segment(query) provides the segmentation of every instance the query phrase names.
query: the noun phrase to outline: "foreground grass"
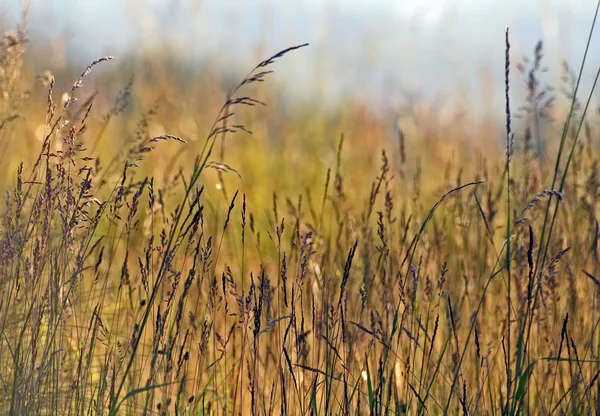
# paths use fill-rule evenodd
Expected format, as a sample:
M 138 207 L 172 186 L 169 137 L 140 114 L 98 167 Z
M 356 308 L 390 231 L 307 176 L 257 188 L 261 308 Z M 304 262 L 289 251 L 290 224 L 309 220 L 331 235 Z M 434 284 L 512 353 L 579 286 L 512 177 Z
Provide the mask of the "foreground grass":
M 276 61 L 306 45 L 287 49 L 260 63 L 216 108 L 214 103 L 195 114 L 186 89 L 142 79 L 142 89 L 128 81 L 108 109 L 95 110 L 96 95 L 83 86 L 111 57 L 93 62 L 59 99 L 53 75 L 41 78 L 45 97 L 22 93 L 28 70 L 22 66 L 26 34 L 20 30 L 3 37 L 1 54 L 0 143 L 7 151 L 0 158 L 0 168 L 10 180 L 0 231 L 0 401 L 6 414 L 438 414 L 442 413 L 501 414 L 586 414 L 600 411 L 599 314 L 598 201 L 600 197 L 598 135 L 585 116 L 593 112 L 575 74 L 567 86 L 569 111 L 555 137 L 551 128 L 544 129 L 554 96 L 539 83 L 543 44 L 536 48 L 534 59 L 524 71 L 528 93 L 522 132 L 515 132 L 510 99 L 510 45 L 507 31 L 506 133 L 460 121 L 448 127 L 420 119 L 415 131 L 398 130 L 392 142 L 383 122 L 352 108 L 317 123 L 303 115 L 291 118 L 281 111 L 271 118 L 259 109 L 268 96 L 253 87 L 270 76 Z M 163 115 L 151 95 L 157 88 L 183 102 Z M 187 131 L 190 121 L 208 134 L 204 140 Z M 249 115 L 258 113 L 268 121 L 245 122 Z M 254 131 L 253 139 L 239 139 L 249 128 Z M 156 123 L 173 124 L 166 134 Z

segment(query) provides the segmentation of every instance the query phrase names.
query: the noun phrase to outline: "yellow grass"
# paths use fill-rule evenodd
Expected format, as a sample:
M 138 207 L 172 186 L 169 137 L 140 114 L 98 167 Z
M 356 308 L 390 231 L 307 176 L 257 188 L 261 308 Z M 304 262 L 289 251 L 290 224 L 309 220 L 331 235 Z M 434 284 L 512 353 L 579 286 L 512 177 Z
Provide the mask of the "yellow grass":
M 121 58 L 96 64 L 83 77 L 63 71 L 38 77 L 27 59 L 21 31 L 3 37 L 0 53 L 0 189 L 6 197 L 0 229 L 0 407 L 2 414 L 341 414 L 519 414 L 588 414 L 600 409 L 598 227 L 600 188 L 597 112 L 590 108 L 582 131 L 576 135 L 588 91 L 579 92 L 580 107 L 571 117 L 558 172 L 554 166 L 570 101 L 558 94 L 552 108 L 553 122 L 537 110 L 512 125 L 515 139 L 507 185 L 506 132 L 500 122 L 475 118 L 458 98 L 455 109 L 441 114 L 424 102 L 411 102 L 392 120 L 357 102 L 342 103 L 333 110 L 297 106 L 269 83 L 278 73 L 264 75 L 267 82 L 244 85 L 232 95 L 218 73 L 206 72 L 192 78 L 178 77 L 166 58 L 148 56 L 144 62 L 131 65 Z M 526 129 L 534 124 L 537 116 L 544 127 L 527 140 Z M 269 104 L 248 106 L 232 101 L 241 96 Z M 563 189 L 559 188 L 571 147 L 574 151 Z M 253 72 L 278 69 L 276 59 Z M 545 146 L 544 154 L 535 153 L 537 135 Z M 550 189 L 555 172 L 560 180 Z

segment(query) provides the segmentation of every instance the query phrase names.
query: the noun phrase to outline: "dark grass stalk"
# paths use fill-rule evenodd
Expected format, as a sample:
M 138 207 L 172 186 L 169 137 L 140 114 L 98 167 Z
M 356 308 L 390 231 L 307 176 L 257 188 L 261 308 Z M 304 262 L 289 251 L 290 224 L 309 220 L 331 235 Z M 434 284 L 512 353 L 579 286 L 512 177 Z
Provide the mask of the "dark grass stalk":
M 216 254 L 214 258 L 214 268 L 216 269 L 218 260 L 222 245 L 225 235 L 235 203 L 237 196 L 239 191 L 236 191 L 230 203 L 225 221 L 223 227 L 219 243 Z M 214 358 L 217 359 L 216 348 L 217 344 L 216 339 L 216 327 L 213 330 L 213 350 Z M 213 365 L 213 382 L 215 387 L 217 385 L 216 374 L 217 367 Z M 227 294 L 225 290 L 225 279 L 223 276 L 223 297 L 226 303 Z M 217 316 L 216 311 L 216 300 L 213 304 L 213 309 L 212 314 L 214 320 Z M 228 311 L 224 310 L 225 324 L 225 328 L 227 328 L 227 312 Z M 224 358 L 225 368 L 227 368 L 227 357 L 225 354 Z M 216 275 L 216 270 L 213 270 L 213 275 Z
M 566 339 L 567 326 L 568 320 L 568 315 L 567 313 L 563 322 L 563 326 L 561 332 L 561 337 L 557 357 L 560 359 L 562 355 L 562 351 L 563 345 Z M 550 397 L 550 406 L 553 402 L 554 391 L 554 387 L 556 384 L 556 382 L 558 374 L 558 370 L 559 366 L 557 365 L 555 369 L 552 386 L 551 396 Z
M 598 253 L 598 245 L 600 233 L 600 228 L 598 220 L 595 221 L 593 248 L 594 272 L 594 277 L 597 277 L 599 272 L 598 267 L 600 263 Z M 590 351 L 593 355 L 594 347 L 594 340 L 597 328 L 600 323 L 600 318 L 596 318 L 599 298 L 600 288 L 596 287 L 594 291 L 594 301 L 593 306 L 595 326 L 590 335 Z M 596 413 L 600 413 L 600 392 L 600 385 L 598 385 L 596 391 L 596 400 L 595 409 Z M 600 356 L 600 342 L 596 341 L 597 346 L 596 349 L 596 356 Z
M 245 279 L 245 241 L 246 219 L 246 196 L 244 193 L 243 197 L 243 201 L 241 217 L 241 230 L 242 256 L 241 271 L 242 293 L 242 299 L 244 295 Z M 236 408 L 237 394 L 237 385 L 236 385 L 234 394 L 233 411 L 235 412 Z M 240 398 L 240 407 L 243 408 L 243 394 Z M 243 368 L 243 359 L 240 366 Z M 245 337 L 241 342 L 245 343 Z M 243 356 L 243 346 L 242 348 L 242 358 Z M 244 372 L 240 369 L 240 374 Z M 280 329 L 278 325 L 278 332 Z
M 450 298 L 448 295 L 447 299 L 448 305 L 448 313 L 450 320 L 452 337 L 455 343 L 456 355 L 460 351 L 460 347 L 456 327 L 455 316 L 452 307 L 452 303 Z M 457 363 L 454 374 L 449 395 L 449 400 L 454 394 L 453 390 L 457 383 L 459 383 L 461 376 L 461 363 Z M 465 351 L 469 345 L 466 344 L 465 343 Z M 449 401 L 446 406 L 449 410 Z M 460 401 L 460 394 L 457 393 L 459 397 L 459 403 Z
M 512 380 L 510 371 L 512 350 L 511 349 L 511 285 L 512 281 L 511 272 L 511 208 L 511 170 L 510 170 L 512 150 L 512 144 L 514 137 L 511 127 L 510 88 L 510 52 L 509 29 L 507 26 L 505 33 L 505 90 L 506 142 L 506 241 L 505 268 L 507 272 L 507 316 L 506 320 L 507 330 L 507 378 L 506 383 L 507 399 L 506 408 L 509 409 L 509 404 Z

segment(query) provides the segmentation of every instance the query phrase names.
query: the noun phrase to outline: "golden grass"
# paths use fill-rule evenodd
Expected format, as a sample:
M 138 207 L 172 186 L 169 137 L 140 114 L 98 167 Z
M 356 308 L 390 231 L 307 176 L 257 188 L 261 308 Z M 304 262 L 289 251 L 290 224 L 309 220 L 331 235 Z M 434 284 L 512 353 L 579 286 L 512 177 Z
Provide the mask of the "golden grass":
M 98 60 L 72 82 L 47 73 L 37 79 L 24 59 L 24 30 L 5 35 L 0 46 L 0 189 L 6 197 L 0 229 L 0 399 L 2 414 L 444 414 L 588 414 L 600 410 L 599 265 L 598 253 L 599 141 L 592 108 L 578 132 L 587 97 L 581 92 L 575 112 L 549 123 L 550 110 L 571 102 L 568 96 L 548 101 L 552 93 L 536 82 L 543 50 L 540 44 L 530 68 L 522 69 L 529 95 L 522 121 L 510 123 L 509 131 L 469 116 L 442 118 L 418 102 L 401 111 L 400 120 L 384 120 L 354 102 L 327 113 L 308 108 L 286 111 L 287 98 L 256 79 L 269 79 L 278 59 L 303 50 L 286 50 L 259 64 L 231 94 L 216 73 L 191 79 L 176 76 L 165 60 L 155 59 L 133 66 Z M 551 162 L 560 148 L 558 168 Z M 571 126 L 560 136 L 565 119 Z M 512 156 L 508 165 L 504 145 Z

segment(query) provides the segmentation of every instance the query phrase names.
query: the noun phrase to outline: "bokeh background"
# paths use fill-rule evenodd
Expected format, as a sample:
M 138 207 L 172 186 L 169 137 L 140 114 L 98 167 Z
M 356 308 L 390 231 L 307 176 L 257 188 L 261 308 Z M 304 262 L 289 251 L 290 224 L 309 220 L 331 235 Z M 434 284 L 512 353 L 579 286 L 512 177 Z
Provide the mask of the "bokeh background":
M 558 1 L 434 0 L 414 1 L 360 0 L 310 1 L 267 0 L 237 1 L 145 0 L 27 1 L 8 0 L 0 4 L 0 29 L 7 31 L 24 21 L 28 39 L 15 91 L 29 96 L 20 109 L 5 108 L 6 118 L 18 113 L 26 122 L 15 123 L 0 160 L 1 190 L 9 189 L 19 162 L 32 163 L 44 135 L 48 79 L 55 78 L 54 99 L 58 102 L 89 63 L 107 54 L 117 58 L 96 67 L 77 94 L 81 104 L 94 95 L 94 107 L 88 118 L 99 134 L 88 134 L 85 147 L 99 162 L 98 170 L 120 166 L 137 137 L 174 134 L 189 142 L 185 149 L 163 145 L 160 154 L 147 155 L 141 173 L 168 178 L 181 167 L 191 167 L 227 95 L 258 62 L 287 47 L 305 43 L 311 44 L 279 60 L 267 82 L 245 91 L 269 105 L 236 113 L 237 120 L 255 133 L 219 141 L 215 159 L 234 167 L 241 175 L 206 175 L 211 188 L 252 190 L 260 203 L 268 206 L 271 193 L 276 190 L 288 195 L 322 182 L 325 171 L 335 163 L 339 136 L 346 135 L 348 166 L 362 166 L 364 173 L 349 190 L 356 189 L 379 169 L 380 151 L 387 148 L 403 177 L 423 174 L 423 195 L 431 196 L 448 184 L 439 179 L 447 176 L 447 158 L 475 175 L 478 167 L 462 162 L 480 153 L 501 158 L 504 153 L 504 31 L 510 26 L 511 52 L 511 96 L 516 145 L 522 147 L 534 123 L 538 132 L 533 136 L 540 166 L 553 167 L 553 157 L 585 47 L 594 8 L 593 0 Z M 542 41 L 534 74 L 536 95 L 548 88 L 539 104 L 552 103 L 541 117 L 527 110 L 531 70 L 535 65 L 536 45 Z M 580 91 L 589 92 L 600 58 L 593 48 L 600 40 L 597 30 L 591 41 L 592 49 L 583 72 Z M 591 107 L 598 108 L 595 95 Z M 280 175 L 283 169 L 294 174 Z
M 122 60 L 148 52 L 167 51 L 179 66 L 197 71 L 208 63 L 220 72 L 239 77 L 257 58 L 294 44 L 309 42 L 311 47 L 281 63 L 277 84 L 291 100 L 329 105 L 349 97 L 366 102 L 382 111 L 394 108 L 405 95 L 417 95 L 433 100 L 442 96 L 447 99 L 459 91 L 488 115 L 502 109 L 503 51 L 504 27 L 511 27 L 514 57 L 530 54 L 538 40 L 543 40 L 549 53 L 545 63 L 551 83 L 562 77 L 561 61 L 577 62 L 582 56 L 594 5 L 593 0 L 408 0 L 315 0 L 301 1 L 279 0 L 102 0 L 31 0 L 29 10 L 29 30 L 35 52 L 52 47 L 52 52 L 41 65 L 53 71 L 69 65 L 79 68 L 102 55 L 111 54 Z M 5 0 L 0 6 L 1 26 L 10 28 L 20 19 L 23 1 Z M 592 54 L 583 85 L 589 85 L 595 67 L 600 61 L 600 54 Z

